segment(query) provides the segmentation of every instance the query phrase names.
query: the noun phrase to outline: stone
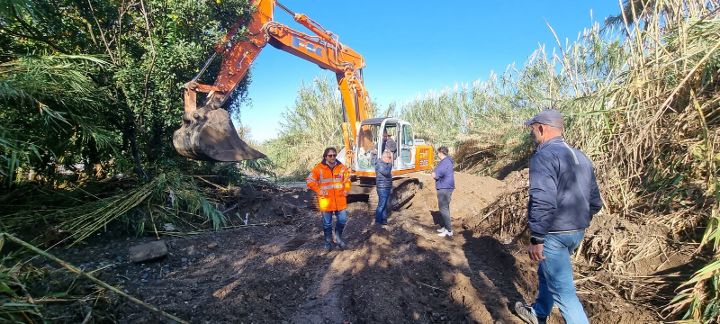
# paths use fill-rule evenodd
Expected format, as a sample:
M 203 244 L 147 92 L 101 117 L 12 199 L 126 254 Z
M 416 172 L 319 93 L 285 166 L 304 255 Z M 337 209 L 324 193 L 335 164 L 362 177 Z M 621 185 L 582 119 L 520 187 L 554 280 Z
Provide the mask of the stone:
M 133 246 L 129 248 L 129 257 L 130 261 L 137 263 L 157 259 L 166 256 L 168 252 L 167 246 L 165 242 L 161 240 L 139 245 Z

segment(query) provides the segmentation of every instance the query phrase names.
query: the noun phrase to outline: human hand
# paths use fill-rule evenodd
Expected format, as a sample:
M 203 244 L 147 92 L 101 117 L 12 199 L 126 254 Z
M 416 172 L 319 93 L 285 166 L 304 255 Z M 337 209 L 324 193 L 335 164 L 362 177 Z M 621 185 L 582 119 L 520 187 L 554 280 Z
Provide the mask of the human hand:
M 545 259 L 543 252 L 544 244 L 530 244 L 528 247 L 528 252 L 530 257 L 532 261 L 541 261 Z

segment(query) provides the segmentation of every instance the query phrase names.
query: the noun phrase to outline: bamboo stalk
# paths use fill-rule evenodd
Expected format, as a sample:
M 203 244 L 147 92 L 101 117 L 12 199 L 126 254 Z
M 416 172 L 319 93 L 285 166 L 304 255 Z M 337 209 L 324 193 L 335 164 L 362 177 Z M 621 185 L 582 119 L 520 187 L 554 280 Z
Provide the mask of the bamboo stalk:
M 130 295 L 115 287 L 104 282 L 74 266 L 56 257 L 51 254 L 36 247 L 10 234 L 3 232 L 0 236 L 4 241 L 5 238 L 37 254 L 53 261 L 71 272 L 82 276 L 98 285 L 126 298 L 136 304 L 146 308 L 155 313 L 163 316 L 179 323 L 188 323 L 188 322 L 161 310 L 154 306 L 146 303 Z

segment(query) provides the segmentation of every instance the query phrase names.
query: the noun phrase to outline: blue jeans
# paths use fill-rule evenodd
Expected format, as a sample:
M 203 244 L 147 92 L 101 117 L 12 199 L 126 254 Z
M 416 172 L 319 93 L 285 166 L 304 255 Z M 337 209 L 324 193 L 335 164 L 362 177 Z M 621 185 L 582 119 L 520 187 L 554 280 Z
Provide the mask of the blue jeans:
M 378 205 L 376 210 L 375 221 L 376 225 L 377 224 L 387 223 L 387 218 L 388 210 L 390 207 L 390 202 L 391 188 L 381 188 L 377 189 L 378 199 Z
M 347 215 L 348 215 L 346 210 L 340 210 L 342 211 L 328 212 L 321 212 L 323 219 L 323 225 L 324 237 L 326 245 L 328 244 L 332 244 L 333 240 L 333 235 L 332 220 L 333 212 L 336 216 L 336 220 L 335 233 L 338 238 L 342 239 L 342 233 L 344 228 L 347 221 Z
M 584 230 L 556 233 L 550 233 L 545 236 L 543 252 L 545 259 L 540 262 L 538 270 L 539 284 L 539 290 L 533 308 L 537 316 L 541 321 L 550 315 L 553 305 L 557 304 L 566 323 L 571 324 L 585 324 L 589 322 L 577 295 L 573 280 L 573 270 L 571 260 L 571 256 L 584 237 Z

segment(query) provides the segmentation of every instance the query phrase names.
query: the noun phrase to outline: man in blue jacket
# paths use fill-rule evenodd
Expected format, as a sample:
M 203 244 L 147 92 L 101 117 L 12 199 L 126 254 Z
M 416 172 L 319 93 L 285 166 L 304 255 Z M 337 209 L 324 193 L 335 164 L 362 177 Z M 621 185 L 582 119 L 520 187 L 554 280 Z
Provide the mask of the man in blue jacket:
M 391 206 L 390 199 L 392 188 L 392 169 L 393 155 L 391 151 L 385 150 L 382 155 L 381 159 L 377 160 L 375 167 L 376 175 L 376 188 L 378 196 L 378 202 L 375 219 L 375 224 L 384 225 L 388 224 L 387 219 L 388 209 Z
M 531 235 L 528 251 L 531 259 L 538 262 L 538 294 L 534 304 L 529 306 L 517 301 L 515 308 L 518 316 L 528 323 L 536 324 L 544 323 L 551 312 L 553 305 L 557 304 L 566 323 L 579 324 L 589 323 L 587 317 L 577 295 L 573 280 L 571 256 L 582 240 L 592 218 L 603 206 L 591 161 L 580 151 L 568 145 L 562 137 L 563 117 L 557 110 L 549 109 L 541 112 L 525 123 L 531 130 L 531 135 L 538 146 L 530 161 L 529 172 L 530 182 L 529 186 L 528 223 Z
M 435 169 L 432 173 L 432 177 L 436 180 L 436 185 L 438 204 L 443 223 L 438 231 L 439 232 L 438 236 L 445 237 L 449 237 L 453 236 L 453 232 L 451 224 L 451 219 L 449 206 L 453 190 L 455 185 L 454 178 L 454 161 L 448 155 L 448 147 L 442 146 L 437 150 L 440 161 Z

